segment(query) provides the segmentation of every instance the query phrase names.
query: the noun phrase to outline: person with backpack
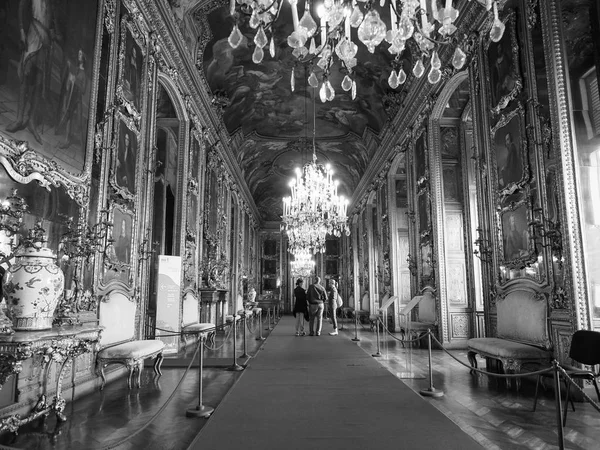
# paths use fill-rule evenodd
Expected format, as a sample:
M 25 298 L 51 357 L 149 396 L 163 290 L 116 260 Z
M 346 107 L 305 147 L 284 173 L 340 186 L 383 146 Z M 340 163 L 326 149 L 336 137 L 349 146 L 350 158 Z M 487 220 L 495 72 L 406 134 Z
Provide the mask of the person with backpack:
M 329 282 L 329 290 L 328 295 L 329 305 L 329 309 L 331 312 L 331 322 L 333 325 L 333 331 L 328 334 L 332 336 L 338 335 L 337 322 L 337 310 L 341 305 L 341 299 L 338 293 L 336 280 L 330 279 Z

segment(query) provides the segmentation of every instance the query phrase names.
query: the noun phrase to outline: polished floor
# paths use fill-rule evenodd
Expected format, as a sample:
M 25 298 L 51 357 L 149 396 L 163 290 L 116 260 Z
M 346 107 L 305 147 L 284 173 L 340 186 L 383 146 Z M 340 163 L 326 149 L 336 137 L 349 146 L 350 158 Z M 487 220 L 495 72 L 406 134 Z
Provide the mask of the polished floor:
M 119 379 L 107 385 L 103 392 L 96 392 L 68 404 L 65 411 L 70 420 L 57 426 L 53 416 L 22 428 L 17 436 L 9 433 L 0 437 L 0 448 L 34 449 L 89 450 L 109 449 L 186 450 L 208 419 L 186 417 L 185 410 L 198 404 L 197 370 L 193 367 L 185 377 L 184 354 L 163 365 L 163 376 L 156 379 L 148 368 L 143 373 L 141 388 L 128 391 L 124 379 Z M 551 392 L 544 392 L 536 412 L 531 411 L 535 384 L 526 378 L 519 392 L 501 380 L 492 380 L 483 375 L 471 375 L 468 369 L 441 350 L 434 350 L 432 354 L 433 386 L 445 394 L 439 398 L 423 398 L 445 414 L 486 449 L 558 449 L 555 403 Z M 417 392 L 429 387 L 427 349 L 404 348 L 394 338 L 381 339 L 379 363 Z M 232 343 L 222 333 L 217 335 L 214 345 L 219 350 L 206 350 L 207 367 L 204 371 L 203 404 L 216 407 L 243 373 L 226 370 L 233 362 Z M 576 403 L 576 411 L 569 411 L 565 433 L 565 449 L 600 450 L 600 414 L 588 404 Z M 360 340 L 356 343 L 369 354 L 377 353 L 376 333 L 360 325 L 356 334 Z M 352 324 L 346 324 L 346 328 L 333 338 L 325 334 L 318 339 L 351 339 L 356 335 Z M 260 352 L 262 342 L 248 338 L 248 354 L 253 355 Z M 454 350 L 452 354 L 467 365 L 466 352 Z M 241 337 L 238 341 L 238 357 L 243 351 Z M 272 399 L 265 399 L 265 405 L 255 405 L 258 412 Z M 219 448 L 228 449 L 225 438 Z M 270 331 L 263 330 L 267 337 Z M 325 325 L 326 332 L 331 325 Z

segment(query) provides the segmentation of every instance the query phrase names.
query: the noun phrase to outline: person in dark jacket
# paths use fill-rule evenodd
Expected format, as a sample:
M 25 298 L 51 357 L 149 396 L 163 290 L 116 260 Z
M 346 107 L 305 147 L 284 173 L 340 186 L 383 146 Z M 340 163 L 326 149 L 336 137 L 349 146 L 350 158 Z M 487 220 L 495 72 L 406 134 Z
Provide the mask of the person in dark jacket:
M 324 302 L 327 298 L 327 294 L 324 287 L 320 284 L 321 278 L 315 275 L 314 279 L 314 283 L 309 286 L 307 293 L 309 308 L 310 318 L 309 322 L 310 336 L 320 336 L 322 327 L 324 306 Z M 317 323 L 315 328 L 315 318 Z
M 308 305 L 306 291 L 302 286 L 303 282 L 301 278 L 296 281 L 296 287 L 294 291 L 295 302 L 293 310 L 293 314 L 296 319 L 296 336 L 305 336 L 306 334 L 304 330 L 304 320 L 309 321 Z

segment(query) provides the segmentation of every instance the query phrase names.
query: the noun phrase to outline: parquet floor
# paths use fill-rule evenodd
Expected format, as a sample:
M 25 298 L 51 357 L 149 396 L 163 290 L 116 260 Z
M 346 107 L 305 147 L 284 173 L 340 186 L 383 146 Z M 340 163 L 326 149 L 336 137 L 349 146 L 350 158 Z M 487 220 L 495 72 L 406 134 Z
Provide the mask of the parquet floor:
M 432 350 L 433 387 L 445 393 L 441 398 L 422 397 L 444 413 L 487 449 L 514 449 L 545 450 L 558 449 L 558 439 L 556 409 L 553 391 L 541 391 L 536 412 L 532 412 L 535 389 L 535 379 L 524 378 L 520 391 L 507 384 L 505 379 L 491 378 L 483 374 L 470 375 L 469 369 L 441 350 Z M 406 348 L 389 336 L 386 340 L 382 337 L 380 343 L 380 353 L 379 362 L 417 392 L 429 388 L 429 375 L 428 352 L 425 348 Z M 564 435 L 564 449 L 589 450 L 600 449 L 600 414 L 591 405 L 575 402 L 575 411 L 569 410 Z M 357 344 L 370 354 L 377 354 L 376 334 L 363 329 L 358 333 L 361 341 Z M 452 350 L 451 354 L 468 366 L 466 350 Z M 351 326 L 344 334 L 354 338 L 354 330 Z M 485 369 L 485 360 L 481 359 L 478 367 Z
M 186 368 L 164 364 L 162 377 L 155 379 L 150 368 L 144 369 L 141 389 L 127 390 L 125 379 L 120 379 L 108 384 L 103 392 L 95 392 L 66 405 L 66 413 L 70 420 L 58 426 L 53 416 L 22 428 L 18 435 L 6 434 L 0 437 L 0 448 L 80 450 L 120 449 L 169 450 L 185 450 L 208 419 L 185 417 L 185 409 L 197 404 L 197 370 L 193 368 L 181 382 Z M 543 450 L 558 449 L 554 401 L 552 392 L 543 392 L 536 412 L 531 412 L 535 382 L 525 379 L 519 393 L 502 381 L 496 382 L 483 375 L 472 376 L 468 369 L 440 350 L 434 350 L 432 354 L 433 379 L 435 388 L 444 392 L 444 396 L 439 398 L 423 397 L 449 417 L 487 449 Z M 382 341 L 380 363 L 416 391 L 429 387 L 428 370 L 428 354 L 426 349 L 405 349 L 391 337 Z M 233 362 L 231 341 L 227 341 L 218 351 L 212 350 L 206 352 L 206 359 L 216 364 L 204 370 L 204 404 L 216 407 L 243 372 L 228 371 L 223 368 Z M 565 448 L 576 450 L 600 450 L 600 414 L 588 404 L 576 403 L 576 411 L 569 411 L 565 434 Z M 372 355 L 377 349 L 375 333 L 360 327 L 358 345 Z M 354 337 L 354 329 L 346 327 L 336 338 L 324 335 L 319 339 L 350 339 Z M 248 339 L 248 354 L 253 355 L 259 351 L 261 342 Z M 456 350 L 452 354 L 467 364 L 466 351 Z M 130 435 L 135 435 L 121 446 L 113 447 L 115 443 Z M 215 346 L 222 346 L 224 339 L 223 335 L 217 335 Z M 138 431 L 156 415 L 152 423 L 140 432 Z M 241 338 L 238 342 L 238 356 L 242 353 Z M 174 398 L 161 410 L 172 393 Z M 323 332 L 330 332 L 330 325 L 326 324 Z M 266 405 L 256 405 L 258 411 Z M 221 449 L 227 449 L 225 439 Z M 265 337 L 270 332 L 263 330 Z M 397 448 L 403 448 L 400 441 Z

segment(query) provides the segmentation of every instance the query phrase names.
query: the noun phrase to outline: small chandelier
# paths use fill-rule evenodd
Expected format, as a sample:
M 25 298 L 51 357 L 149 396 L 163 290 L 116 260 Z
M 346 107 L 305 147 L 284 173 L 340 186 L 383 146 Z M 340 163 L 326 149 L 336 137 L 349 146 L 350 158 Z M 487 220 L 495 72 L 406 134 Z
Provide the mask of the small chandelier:
M 297 277 L 309 277 L 314 271 L 315 266 L 315 262 L 313 258 L 311 253 L 307 252 L 300 252 L 294 254 L 294 259 L 290 263 L 292 276 Z
M 347 73 L 341 84 L 342 90 L 351 91 L 352 99 L 356 98 L 356 82 L 352 76 L 353 68 L 358 64 L 356 39 L 364 44 L 371 54 L 384 41 L 389 44 L 388 51 L 394 58 L 388 80 L 390 87 L 395 89 L 406 81 L 407 76 L 404 70 L 401 56 L 408 40 L 412 39 L 421 53 L 411 70 L 416 78 L 421 78 L 426 71 L 424 61 L 429 61 L 428 81 L 433 84 L 441 80 L 441 61 L 438 54 L 439 45 L 451 45 L 451 37 L 457 29 L 454 24 L 460 12 L 452 6 L 452 0 L 446 0 L 443 8 L 437 9 L 437 0 L 362 0 L 325 0 L 317 5 L 314 0 L 306 0 L 304 14 L 299 19 L 298 0 L 288 0 L 291 6 L 294 31 L 287 37 L 287 43 L 293 50 L 293 55 L 303 64 L 318 58 L 317 64 L 323 71 L 321 83 L 313 71 L 307 80 L 312 87 L 320 87 L 319 94 L 322 102 L 331 101 L 335 96 L 335 91 L 328 78 L 335 56 L 340 60 Z M 271 27 L 279 17 L 283 0 L 237 0 L 239 13 L 250 15 L 249 26 L 257 30 L 254 40 L 255 48 L 251 59 L 258 65 L 264 58 L 264 49 L 268 44 L 270 56 L 275 58 L 275 44 Z M 505 25 L 498 19 L 497 0 L 476 0 L 488 10 L 494 7 L 494 19 L 490 33 L 492 41 L 497 42 L 501 39 Z M 457 44 L 451 60 L 453 67 L 460 71 L 466 61 L 466 54 Z M 237 48 L 245 39 L 236 22 L 228 39 L 231 48 Z M 237 19 L 236 0 L 230 0 L 230 14 Z M 389 26 L 380 17 L 388 7 L 391 20 Z M 313 5 L 320 20 L 318 25 L 310 12 Z M 294 91 L 294 72 L 292 68 L 291 87 Z

